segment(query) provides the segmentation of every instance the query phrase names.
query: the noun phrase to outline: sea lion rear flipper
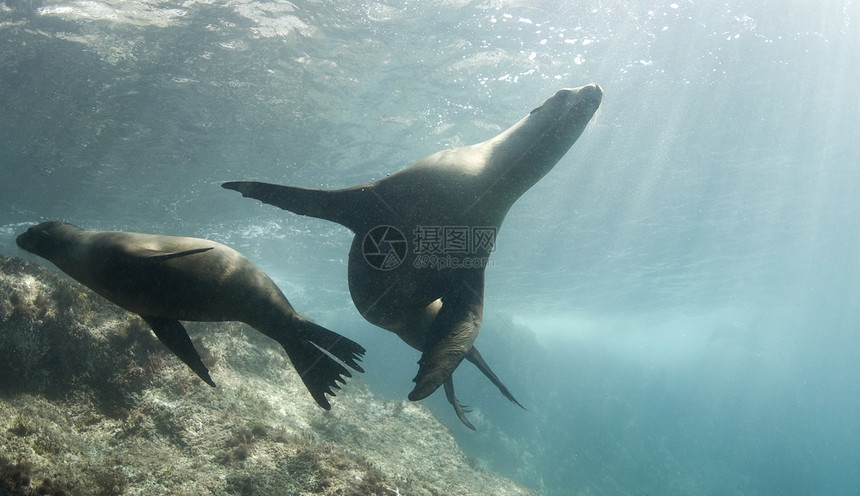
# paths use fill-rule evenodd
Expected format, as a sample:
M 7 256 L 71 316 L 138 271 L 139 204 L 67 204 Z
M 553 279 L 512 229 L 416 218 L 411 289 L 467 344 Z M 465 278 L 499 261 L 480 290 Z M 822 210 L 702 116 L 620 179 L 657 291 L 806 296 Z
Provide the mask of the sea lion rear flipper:
M 253 181 L 232 181 L 221 184 L 223 188 L 238 191 L 243 195 L 300 215 L 310 216 L 336 222 L 356 232 L 366 221 L 365 217 L 369 213 L 373 213 L 378 206 L 370 192 L 371 186 L 367 185 L 331 191 L 293 187 Z
M 477 271 L 462 279 L 462 284 L 451 293 L 442 297 L 442 306 L 431 325 L 419 364 L 418 374 L 413 381 L 417 383 L 408 398 L 414 402 L 427 397 L 448 379 L 472 347 L 481 326 L 483 301 L 483 270 Z
M 357 363 L 366 351 L 361 345 L 335 332 L 309 321 L 304 321 L 302 327 L 299 332 L 305 337 L 319 347 L 325 350 L 355 370 L 363 373 L 364 371 Z
M 518 402 L 506 387 L 492 371 L 486 363 L 474 345 L 465 358 L 475 365 L 500 391 L 505 397 L 525 410 L 527 410 L 523 405 Z
M 207 369 L 202 361 L 185 329 L 179 321 L 169 319 L 154 317 L 147 317 L 141 316 L 150 326 L 157 337 L 163 343 L 179 358 L 185 363 L 205 382 L 215 388 L 215 384 L 212 380 Z
M 465 413 L 472 411 L 464 405 L 460 404 L 455 395 L 452 377 L 449 377 L 443 384 L 446 397 L 454 409 L 456 414 L 463 424 L 474 432 L 476 429 L 465 416 Z
M 327 355 L 308 340 L 300 338 L 284 339 L 281 344 L 306 387 L 319 406 L 326 410 L 330 410 L 331 406 L 324 394 L 336 396 L 332 389 L 340 389 L 338 383 L 345 384 L 343 376 L 352 377 L 347 369 Z

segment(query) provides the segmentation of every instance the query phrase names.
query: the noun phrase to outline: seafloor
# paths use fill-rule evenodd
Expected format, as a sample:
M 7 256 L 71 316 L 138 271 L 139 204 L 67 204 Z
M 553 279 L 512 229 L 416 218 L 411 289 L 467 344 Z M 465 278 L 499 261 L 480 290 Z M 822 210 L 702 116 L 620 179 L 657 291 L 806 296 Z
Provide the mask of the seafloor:
M 188 323 L 187 328 L 218 386 L 211 389 L 160 344 L 139 317 L 119 309 L 83 287 L 33 263 L 0 255 L 0 494 L 133 495 L 176 494 L 257 495 L 532 495 L 536 493 L 480 469 L 459 449 L 450 432 L 419 403 L 380 400 L 356 377 L 333 399 L 331 412 L 317 408 L 279 346 L 243 324 Z

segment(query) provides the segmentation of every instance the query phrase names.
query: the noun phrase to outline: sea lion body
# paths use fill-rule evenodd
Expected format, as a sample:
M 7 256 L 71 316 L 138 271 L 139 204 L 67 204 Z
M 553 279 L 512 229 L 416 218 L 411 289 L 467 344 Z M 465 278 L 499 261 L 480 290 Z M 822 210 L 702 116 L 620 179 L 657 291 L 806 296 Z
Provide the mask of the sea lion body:
M 203 239 L 122 232 L 93 232 L 83 231 L 69 237 L 68 251 L 60 252 L 50 259 L 60 269 L 117 305 L 137 314 L 188 321 L 240 321 L 257 328 L 268 328 L 280 319 L 296 320 L 300 318 L 272 280 L 255 265 L 237 251 L 225 245 Z M 146 262 L 147 257 L 159 254 L 191 252 L 195 250 L 203 251 L 158 262 Z
M 471 350 L 482 321 L 484 266 L 474 262 L 488 259 L 493 244 L 483 244 L 468 250 L 447 250 L 429 266 L 416 243 L 423 230 L 468 233 L 478 230 L 497 232 L 512 204 L 554 166 L 578 138 L 601 104 L 602 91 L 596 84 L 559 91 L 510 128 L 485 142 L 438 152 L 401 171 L 376 182 L 336 191 L 315 190 L 248 181 L 227 182 L 221 186 L 295 213 L 331 220 L 350 228 L 355 234 L 349 255 L 348 276 L 350 292 L 357 310 L 371 323 L 396 333 L 406 342 L 423 353 L 410 400 L 421 400 L 445 383 L 447 393 L 451 375 L 464 357 L 475 363 L 481 356 Z M 376 265 L 367 262 L 368 238 L 375 249 L 391 251 L 397 264 Z M 511 400 L 515 401 L 481 359 L 479 367 Z M 401 236 L 411 248 L 401 257 Z M 395 228 L 380 232 L 380 225 Z
M 327 350 L 355 369 L 361 371 L 355 360 L 364 353 L 364 349 L 346 338 L 306 320 L 295 311 L 281 291 L 265 273 L 243 255 L 228 246 L 205 239 L 110 231 L 91 232 L 66 223 L 51 221 L 32 227 L 18 238 L 19 246 L 50 261 L 67 274 L 115 304 L 144 318 L 159 338 L 209 384 L 214 385 L 179 321 L 241 321 L 281 343 L 320 407 L 330 408 L 323 394 L 333 394 L 330 388 L 350 375 L 346 369 L 316 348 L 312 342 Z

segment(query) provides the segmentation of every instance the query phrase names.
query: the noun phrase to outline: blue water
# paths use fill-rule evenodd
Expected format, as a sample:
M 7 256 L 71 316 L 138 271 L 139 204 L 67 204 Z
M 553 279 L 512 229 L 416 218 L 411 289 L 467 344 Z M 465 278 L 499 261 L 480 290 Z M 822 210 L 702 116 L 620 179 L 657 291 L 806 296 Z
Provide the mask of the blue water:
M 606 2 L 516 1 L 364 2 L 167 2 L 5 0 L 0 13 L 0 253 L 21 256 L 13 236 L 35 222 L 57 218 L 85 227 L 207 237 L 235 246 L 270 273 L 299 311 L 367 346 L 364 379 L 382 396 L 405 398 L 419 356 L 393 335 L 364 322 L 350 303 L 344 265 L 352 235 L 343 227 L 264 206 L 218 187 L 224 180 L 255 179 L 308 187 L 343 188 L 383 177 L 443 148 L 483 141 L 515 122 L 559 88 L 597 82 L 606 94 L 600 114 L 556 168 L 515 204 L 502 227 L 487 276 L 484 326 L 476 344 L 528 412 L 509 404 L 468 363 L 456 371 L 458 397 L 474 409 L 475 434 L 461 426 L 439 392 L 426 401 L 479 465 L 551 494 L 860 495 L 860 333 L 860 228 L 860 25 L 860 6 L 853 1 Z

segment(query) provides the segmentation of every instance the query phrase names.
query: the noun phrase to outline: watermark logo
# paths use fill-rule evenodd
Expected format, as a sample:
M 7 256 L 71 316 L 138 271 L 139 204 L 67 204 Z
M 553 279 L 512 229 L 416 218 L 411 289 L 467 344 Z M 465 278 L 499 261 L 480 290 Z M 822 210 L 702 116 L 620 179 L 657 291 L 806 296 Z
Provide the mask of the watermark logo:
M 362 245 L 362 250 L 364 257 L 368 264 L 377 269 L 385 271 L 394 269 L 400 265 L 404 260 L 408 251 L 407 246 L 407 241 L 402 232 L 393 226 L 382 225 L 374 228 L 365 235 Z
M 469 226 L 430 226 L 418 225 L 412 232 L 412 253 L 415 257 L 410 264 L 415 268 L 428 268 L 437 270 L 483 268 L 493 263 L 487 255 L 495 249 L 497 227 Z M 409 252 L 408 242 L 402 231 L 392 226 L 382 225 L 374 228 L 365 235 L 362 245 L 362 249 L 365 260 L 374 268 L 385 271 L 395 269 L 403 263 Z
M 437 270 L 454 269 L 481 269 L 494 265 L 494 260 L 487 257 L 457 257 L 450 255 L 425 255 L 416 255 L 413 263 L 413 267 L 420 269 L 428 268 Z
M 444 254 L 448 255 L 457 254 L 471 254 L 488 253 L 494 250 L 495 246 L 496 232 L 496 227 L 452 226 L 424 226 L 418 225 L 413 232 L 414 237 L 413 253 L 421 255 Z

